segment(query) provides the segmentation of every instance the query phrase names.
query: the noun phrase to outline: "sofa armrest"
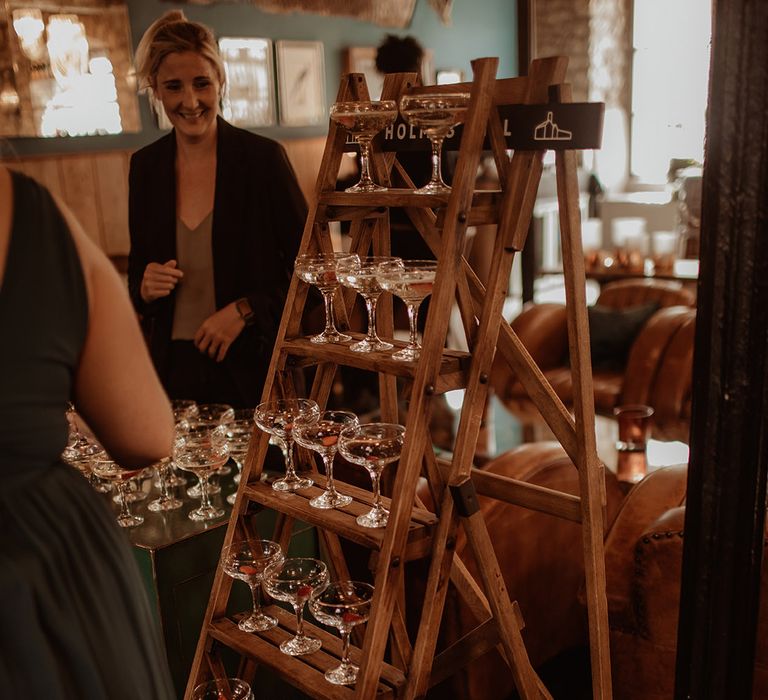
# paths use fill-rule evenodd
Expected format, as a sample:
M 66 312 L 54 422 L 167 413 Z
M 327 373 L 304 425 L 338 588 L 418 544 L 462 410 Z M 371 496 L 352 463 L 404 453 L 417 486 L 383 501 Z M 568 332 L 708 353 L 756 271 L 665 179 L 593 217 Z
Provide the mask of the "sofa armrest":
M 608 609 L 612 627 L 633 628 L 636 624 L 634 609 L 634 588 L 636 571 L 636 545 L 658 518 L 671 508 L 675 508 L 684 502 L 686 490 L 687 466 L 673 466 L 659 469 L 650 473 L 647 477 L 633 487 L 622 503 L 621 508 L 605 538 L 605 560 Z
M 561 304 L 551 303 L 527 304 L 521 313 L 512 321 L 511 326 L 542 371 L 562 365 L 568 354 L 568 340 L 566 307 Z
M 677 628 L 679 604 L 685 506 L 679 506 L 664 513 L 644 532 L 635 546 L 634 557 L 634 579 L 632 589 L 632 603 L 636 634 L 663 647 L 675 647 L 677 640 Z
M 543 304 L 527 304 L 519 315 L 511 323 L 511 327 L 538 366 L 543 371 L 561 366 L 565 363 L 568 353 L 567 319 L 565 305 L 544 302 Z M 517 383 L 517 379 L 512 370 L 498 354 L 491 369 L 491 383 L 495 392 L 502 401 L 515 394 L 513 388 Z
M 674 306 L 662 309 L 653 314 L 643 327 L 633 342 L 627 363 L 621 401 L 626 404 L 650 404 L 659 372 L 666 358 L 668 347 L 680 329 L 696 313 L 690 307 Z
M 654 423 L 654 434 L 661 439 L 675 439 L 689 442 L 690 411 L 695 333 L 695 311 L 690 310 L 681 320 L 680 326 L 669 342 L 663 363 L 659 370 L 653 389 L 652 404 L 655 408 Z

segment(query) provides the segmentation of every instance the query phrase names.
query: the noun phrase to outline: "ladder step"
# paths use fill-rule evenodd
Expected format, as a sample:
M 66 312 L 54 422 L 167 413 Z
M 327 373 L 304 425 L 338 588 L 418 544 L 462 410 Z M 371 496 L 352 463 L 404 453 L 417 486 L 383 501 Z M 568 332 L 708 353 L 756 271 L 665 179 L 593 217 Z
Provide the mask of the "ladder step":
M 338 665 L 341 657 L 341 642 L 339 638 L 305 620 L 305 633 L 322 641 L 322 648 L 317 652 L 297 657 L 290 656 L 280 651 L 279 644 L 295 635 L 296 628 L 295 615 L 275 605 L 265 607 L 266 612 L 278 619 L 278 626 L 265 632 L 247 633 L 238 629 L 236 621 L 240 616 L 233 618 L 221 618 L 213 620 L 208 629 L 209 636 L 239 654 L 253 659 L 312 697 L 330 700 L 347 700 L 354 697 L 354 687 L 338 686 L 327 682 L 323 675 L 326 671 Z M 395 667 L 383 662 L 376 697 L 384 699 L 396 698 L 399 690 L 405 683 L 404 673 Z M 350 644 L 350 656 L 352 661 L 359 664 L 362 650 Z
M 256 481 L 248 484 L 244 491 L 246 498 L 263 506 L 283 513 L 306 523 L 329 530 L 349 540 L 379 552 L 384 540 L 386 528 L 364 528 L 355 522 L 356 517 L 368 511 L 373 503 L 373 493 L 336 480 L 336 487 L 339 492 L 353 497 L 353 502 L 342 508 L 321 510 L 308 505 L 311 499 L 321 494 L 325 484 L 325 478 L 318 474 L 312 474 L 317 485 L 294 492 L 275 491 L 268 482 Z M 425 509 L 413 508 L 404 556 L 406 561 L 427 557 L 431 550 L 431 538 L 438 521 L 436 515 Z M 390 509 L 391 500 L 383 496 L 382 501 L 385 508 Z
M 320 195 L 319 204 L 331 207 L 349 207 L 359 210 L 367 207 L 370 213 L 366 216 L 373 215 L 374 210 L 381 207 L 403 207 L 443 209 L 447 206 L 449 195 L 428 195 L 416 194 L 413 190 L 407 189 L 391 188 L 383 192 L 365 193 L 324 192 Z M 469 225 L 480 223 L 493 223 L 497 221 L 498 206 L 503 194 L 498 190 L 476 190 L 473 195 L 470 217 L 476 217 L 468 221 Z M 350 215 L 331 209 L 325 211 L 325 220 L 343 220 Z M 340 219 L 333 219 L 336 214 Z M 354 218 L 360 218 L 357 213 Z
M 394 375 L 405 378 L 414 378 L 418 362 L 399 361 L 392 358 L 392 352 L 399 348 L 405 347 L 406 343 L 397 340 L 385 339 L 396 347 L 389 351 L 365 353 L 349 352 L 347 344 L 315 344 L 306 338 L 294 338 L 284 341 L 280 346 L 282 351 L 306 361 L 296 362 L 294 366 L 300 367 L 326 362 Z M 437 384 L 434 393 L 439 394 L 455 389 L 464 388 L 466 384 L 466 376 L 472 356 L 467 352 L 445 349 L 442 354 Z M 350 332 L 354 340 L 360 340 L 364 338 L 363 334 Z
M 399 207 L 438 208 L 447 206 L 449 195 L 420 195 L 409 189 L 390 188 L 384 192 L 363 193 L 325 192 L 320 195 L 319 204 L 323 205 L 363 207 L 377 207 L 381 206 L 392 207 Z

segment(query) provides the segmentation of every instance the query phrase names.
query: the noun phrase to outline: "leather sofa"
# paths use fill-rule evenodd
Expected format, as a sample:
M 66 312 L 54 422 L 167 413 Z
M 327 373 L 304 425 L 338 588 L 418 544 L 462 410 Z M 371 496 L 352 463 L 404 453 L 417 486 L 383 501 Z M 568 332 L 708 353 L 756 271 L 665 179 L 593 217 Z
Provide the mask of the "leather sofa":
M 695 324 L 694 298 L 692 293 L 673 282 L 648 279 L 630 279 L 605 284 L 596 305 L 616 310 L 633 308 L 650 303 L 658 304 L 658 310 L 649 317 L 632 341 L 625 365 L 606 368 L 593 366 L 595 409 L 599 414 L 612 415 L 613 407 L 624 404 L 646 404 L 655 408 L 653 435 L 660 439 L 679 439 L 687 442 L 690 418 L 691 379 Z M 565 307 L 561 304 L 543 303 L 526 305 L 520 315 L 512 321 L 511 326 L 566 406 L 570 407 L 573 397 L 570 368 L 568 362 L 568 342 Z M 510 368 L 500 359 L 494 363 L 491 380 L 493 390 L 505 406 L 526 424 L 538 419 L 538 412 Z
M 629 492 L 605 540 L 605 550 L 614 698 L 618 700 L 661 700 L 673 697 L 684 526 L 687 467 L 666 467 L 653 472 Z M 768 698 L 768 607 L 763 603 L 759 614 L 753 692 L 753 698 Z M 768 598 L 768 578 L 764 570 L 761 582 L 761 597 L 764 603 Z

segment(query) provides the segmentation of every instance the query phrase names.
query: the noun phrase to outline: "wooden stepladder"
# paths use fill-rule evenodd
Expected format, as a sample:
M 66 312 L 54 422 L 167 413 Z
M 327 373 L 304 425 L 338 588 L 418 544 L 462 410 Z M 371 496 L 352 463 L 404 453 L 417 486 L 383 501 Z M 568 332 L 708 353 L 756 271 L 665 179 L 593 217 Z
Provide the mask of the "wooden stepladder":
M 370 492 L 341 483 L 338 490 L 355 497 L 351 505 L 331 511 L 311 509 L 308 501 L 321 492 L 316 486 L 293 493 L 276 492 L 262 478 L 269 437 L 256 429 L 224 544 L 253 533 L 249 513 L 265 507 L 280 513 L 273 537 L 287 552 L 294 521 L 314 524 L 333 580 L 350 578 L 343 540 L 372 549 L 371 568 L 375 592 L 369 621 L 351 655 L 361 670 L 355 687 L 331 686 L 322 673 L 339 662 L 340 640 L 319 628 L 311 631 L 324 641 L 321 651 L 301 657 L 287 657 L 276 647 L 295 630 L 294 616 L 274 605 L 269 609 L 281 624 L 268 632 L 247 634 L 226 613 L 232 579 L 217 571 L 185 697 L 206 675 L 225 676 L 221 647 L 232 649 L 242 658 L 240 673 L 248 677 L 262 664 L 310 696 L 320 698 L 423 697 L 427 690 L 491 649 L 499 648 L 522 698 L 551 697 L 529 662 L 521 634 L 523 620 L 517 604 L 510 601 L 477 498 L 478 492 L 582 523 L 594 693 L 595 698 L 611 698 L 603 542 L 602 466 L 596 455 L 575 149 L 600 146 L 601 105 L 568 105 L 564 57 L 534 61 L 527 77 L 496 81 L 497 58 L 474 60 L 472 83 L 439 87 L 414 85 L 415 74 L 387 75 L 381 99 L 397 99 L 404 93 L 470 92 L 470 103 L 462 132 L 450 195 L 419 195 L 397 158 L 399 130 L 394 129 L 374 147 L 373 166 L 376 180 L 391 187 L 383 193 L 348 194 L 333 191 L 347 135 L 332 122 L 300 252 L 332 251 L 329 221 L 350 221 L 351 252 L 385 255 L 390 253 L 389 207 L 403 207 L 439 261 L 419 360 L 398 363 L 388 353 L 352 354 L 346 345 L 315 345 L 299 333 L 308 287 L 293 277 L 275 347 L 263 400 L 296 395 L 295 370 L 315 366 L 310 397 L 325 407 L 339 365 L 349 365 L 378 374 L 382 421 L 398 422 L 398 384 L 409 398 L 405 441 L 392 485 L 389 524 L 381 530 L 363 529 L 354 520 L 373 503 Z M 515 252 L 524 247 L 546 150 L 555 146 L 557 150 L 557 173 L 575 399 L 575 417 L 567 412 L 501 314 Z M 579 471 L 580 495 L 575 497 L 474 470 L 472 464 L 495 353 L 511 365 Z M 433 450 L 428 427 L 434 397 L 458 387 L 466 390 L 452 459 L 439 459 Z M 462 255 L 467 226 L 497 223 L 492 266 L 483 285 Z M 437 649 L 438 633 L 450 585 L 478 623 L 475 628 L 445 649 Z M 429 565 L 419 619 L 406 624 L 405 590 L 410 590 L 406 562 L 425 558 Z M 491 150 L 499 173 L 500 191 L 474 191 L 475 176 L 482 150 Z M 453 305 L 459 309 L 469 352 L 444 349 Z M 337 101 L 369 99 L 363 75 L 344 76 Z M 391 299 L 384 294 L 378 308 L 380 336 L 393 338 Z M 454 550 L 460 527 L 480 573 L 476 580 Z M 344 330 L 355 296 L 346 289 L 336 309 Z M 425 476 L 435 510 L 427 510 L 417 496 L 417 481 Z

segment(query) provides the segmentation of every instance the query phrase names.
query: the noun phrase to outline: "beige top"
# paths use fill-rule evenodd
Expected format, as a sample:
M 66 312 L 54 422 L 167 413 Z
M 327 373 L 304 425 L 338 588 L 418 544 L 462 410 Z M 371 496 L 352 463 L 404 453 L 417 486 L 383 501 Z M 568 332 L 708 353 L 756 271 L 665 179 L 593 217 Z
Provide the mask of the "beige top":
M 188 228 L 181 219 L 177 219 L 176 234 L 176 244 L 178 267 L 185 275 L 176 287 L 176 294 L 171 339 L 176 340 L 191 340 L 203 322 L 216 311 L 212 253 L 212 211 L 200 223 L 194 230 Z

